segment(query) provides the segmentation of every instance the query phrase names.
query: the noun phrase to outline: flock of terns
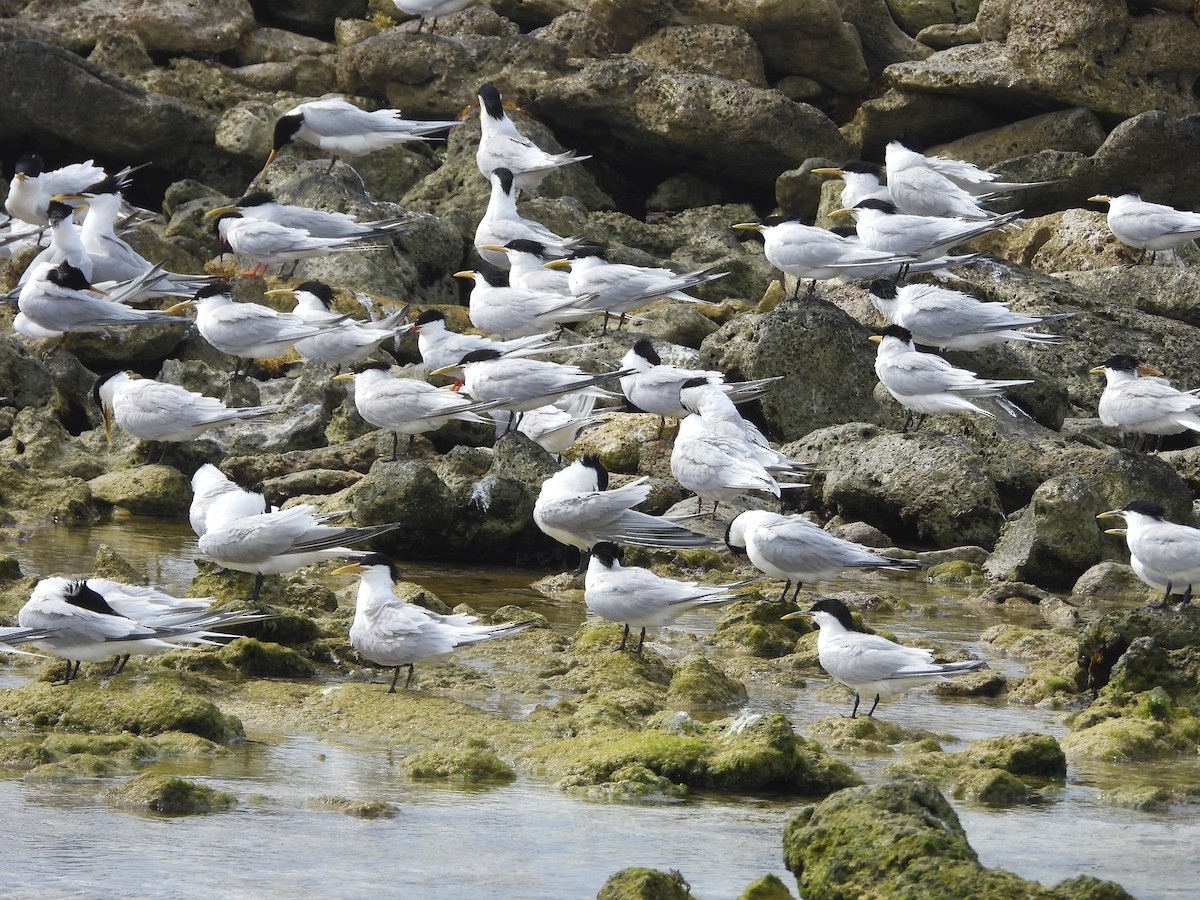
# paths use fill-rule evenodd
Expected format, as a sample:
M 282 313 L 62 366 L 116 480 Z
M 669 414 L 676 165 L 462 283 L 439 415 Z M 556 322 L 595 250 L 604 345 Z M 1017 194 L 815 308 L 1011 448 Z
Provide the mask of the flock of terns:
M 624 321 L 654 299 L 703 303 L 686 292 L 726 274 L 611 264 L 604 249 L 555 233 L 518 212 L 518 193 L 535 191 L 546 174 L 590 157 L 546 152 L 519 133 L 493 84 L 478 92 L 482 128 L 476 160 L 492 191 L 474 239 L 480 262 L 455 276 L 471 279 L 469 320 L 483 335 L 454 333 L 439 310 L 360 321 L 332 311 L 332 288 L 313 281 L 266 292 L 295 300 L 292 313 L 232 299 L 230 285 L 214 277 L 172 274 L 136 254 L 120 233 L 140 216 L 121 199 L 131 170 L 110 177 L 89 161 L 49 172 L 34 155 L 21 160 L 10 186 L 5 247 L 45 243 L 16 289 L 18 334 L 67 343 L 72 333 L 141 325 L 193 327 L 206 342 L 237 360 L 230 378 L 245 377 L 254 362 L 294 351 L 353 384 L 353 403 L 364 421 L 393 433 L 391 459 L 399 455 L 398 438 L 433 431 L 450 421 L 495 422 L 498 434 L 518 430 L 560 458 L 582 430 L 612 414 L 595 404 L 623 398 L 643 412 L 680 420 L 671 455 L 671 475 L 711 508 L 753 490 L 773 497 L 801 486 L 812 465 L 782 455 L 738 409 L 778 379 L 728 383 L 722 374 L 664 364 L 650 339 L 638 340 L 613 371 L 597 373 L 543 359 L 575 337 L 562 326 L 601 315 Z M 915 345 L 974 351 L 1005 341 L 1056 343 L 1060 336 L 1028 329 L 1068 318 L 1070 314 L 1028 315 L 936 285 L 902 282 L 905 275 L 971 264 L 979 254 L 953 252 L 959 245 L 1012 223 L 1020 212 L 996 214 L 988 201 L 1039 185 L 1006 183 L 968 163 L 925 156 L 892 142 L 882 168 L 863 163 L 815 171 L 844 179 L 841 215 L 854 217 L 856 228 L 828 230 L 779 216 L 732 226 L 761 235 L 767 260 L 798 283 L 835 278 L 871 278 L 870 299 L 888 323 L 880 336 L 875 370 L 882 384 L 910 414 L 995 414 L 975 401 L 992 398 L 1009 415 L 1024 415 L 1003 393 L 1027 381 L 982 379 Z M 545 480 L 534 509 L 535 524 L 549 536 L 580 551 L 588 610 L 625 626 L 619 651 L 637 627 L 640 654 L 647 629 L 672 623 L 686 610 L 734 601 L 754 580 L 715 585 L 667 578 L 621 562 L 623 544 L 676 548 L 727 547 L 788 590 L 856 568 L 912 569 L 920 565 L 838 538 L 801 516 L 751 509 L 731 519 L 723 541 L 635 509 L 651 492 L 647 477 L 613 488 L 599 460 L 586 455 Z M 402 526 L 398 523 L 345 528 L 307 504 L 279 510 L 206 464 L 194 473 L 190 518 L 201 554 L 224 568 L 255 574 L 251 608 L 266 577 L 327 559 L 353 559 L 334 574 L 361 574 L 349 641 L 368 660 L 395 671 L 388 691 L 414 663 L 444 657 L 460 646 L 515 634 L 531 623 L 480 624 L 470 615 L 438 615 L 396 597 L 394 562 L 352 546 Z M 115 658 L 109 674 L 120 672 L 129 657 L 212 643 L 223 628 L 268 616 L 260 610 L 212 611 L 212 598 L 184 598 L 95 578 L 74 581 L 56 577 L 39 581 L 13 627 L 0 630 L 0 649 L 23 643 L 68 660 L 64 684 L 77 676 L 80 662 Z M 410 227 L 405 217 L 359 222 L 350 216 L 283 204 L 259 190 L 212 211 L 221 240 L 259 275 L 308 257 L 378 248 Z M 930 653 L 862 632 L 841 600 L 825 598 L 803 613 L 817 622 L 819 661 L 831 676 L 860 695 L 885 696 L 983 667 L 983 660 L 937 664 Z M 151 445 L 192 440 L 208 430 L 285 413 L 279 404 L 237 408 L 178 386 L 120 371 L 99 381 L 95 392 L 107 437 L 114 425 Z M 278 120 L 268 166 L 290 142 L 308 142 L 338 161 L 411 140 L 428 140 L 459 123 L 405 121 L 396 110 L 364 111 L 338 97 L 302 103 Z M 1102 421 L 1138 438 L 1200 429 L 1200 397 L 1174 388 L 1141 361 L 1118 354 L 1094 370 L 1108 379 L 1099 410 Z M 1144 581 L 1188 600 L 1200 571 L 1200 530 L 1166 521 L 1160 507 L 1137 501 L 1101 516 L 1123 518 L 1134 570 Z M 1122 242 L 1151 253 L 1172 249 L 1200 234 L 1200 215 L 1146 202 L 1129 192 L 1090 199 L 1109 202 L 1108 225 Z M 412 331 L 429 372 L 456 376 L 449 391 L 369 361 L 384 344 Z M 165 310 L 138 306 L 165 297 L 179 300 Z M 193 307 L 194 321 L 176 314 Z

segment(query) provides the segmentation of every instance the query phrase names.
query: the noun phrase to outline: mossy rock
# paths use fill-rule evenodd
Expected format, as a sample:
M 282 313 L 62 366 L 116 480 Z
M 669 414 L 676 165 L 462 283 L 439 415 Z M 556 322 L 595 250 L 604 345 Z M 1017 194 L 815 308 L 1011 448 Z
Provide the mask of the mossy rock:
M 813 630 L 808 624 L 801 620 L 781 621 L 783 616 L 798 609 L 790 602 L 739 600 L 728 605 L 714 628 L 714 638 L 721 644 L 735 647 L 752 656 L 764 658 L 775 658 L 787 655 L 793 652 L 800 637 Z
M 932 566 L 923 573 L 930 583 L 974 586 L 988 584 L 988 579 L 981 566 L 975 563 L 964 560 L 953 560 Z
M 1018 779 L 1030 779 L 1036 782 L 1061 781 L 1066 778 L 1067 764 L 1066 757 L 1058 742 L 1051 735 L 1025 733 L 978 740 L 959 751 L 910 754 L 901 760 L 888 765 L 885 770 L 889 775 L 906 773 L 927 778 L 937 785 L 961 784 L 962 796 L 970 796 L 975 788 L 983 789 L 985 780 L 976 774 L 982 771 L 1000 771 Z M 1012 793 L 1018 790 L 1008 781 L 992 775 L 993 780 L 1008 783 Z M 1002 784 L 998 784 L 993 793 L 998 797 L 1005 792 Z
M 955 798 L 971 800 L 991 807 L 1002 807 L 1024 802 L 1030 797 L 1030 791 L 1025 782 L 1002 769 L 988 767 L 960 774 L 954 783 L 952 793 Z
M 234 669 L 249 677 L 262 678 L 304 678 L 313 676 L 316 668 L 295 650 L 276 643 L 265 643 L 251 637 L 241 637 L 222 648 L 216 654 L 221 660 Z
M 738 900 L 794 900 L 794 896 L 784 883 L 776 875 L 769 873 L 757 879 L 753 882 L 739 895 Z
M 93 498 L 103 503 L 122 508 L 136 515 L 159 516 L 179 516 L 187 513 L 191 500 L 191 491 L 188 479 L 175 468 L 163 465 L 144 465 L 136 468 L 109 472 L 92 479 L 88 483 Z
M 705 657 L 693 657 L 686 660 L 674 669 L 666 698 L 668 703 L 692 709 L 719 709 L 744 702 L 747 698 L 746 688 L 741 682 L 728 676 Z
M 1072 732 L 1063 738 L 1062 744 L 1066 753 L 1097 759 L 1128 761 L 1181 753 L 1195 753 L 1200 746 L 1200 723 L 1187 708 L 1175 705 L 1163 687 L 1157 687 L 1153 690 L 1131 695 L 1105 695 L 1070 722 Z
M 597 895 L 596 900 L 688 900 L 690 896 L 690 889 L 679 873 L 664 873 L 653 869 L 634 867 L 619 871 L 608 878 Z
M 413 779 L 435 779 L 469 783 L 489 782 L 504 783 L 515 781 L 515 771 L 492 751 L 481 747 L 463 749 L 430 750 L 413 754 L 405 758 L 400 765 L 400 770 Z
M 182 685 L 161 676 L 143 684 L 132 684 L 127 680 L 109 679 L 106 685 L 82 679 L 66 686 L 35 682 L 13 689 L 0 691 L 0 703 L 9 722 L 18 727 L 115 734 L 126 732 L 141 736 L 184 731 L 222 744 L 245 737 L 240 720 L 224 714 L 213 704 Z
M 345 798 L 324 796 L 310 799 L 307 804 L 310 808 L 336 811 L 351 817 L 372 820 L 384 818 L 394 818 L 399 809 L 390 802 L 379 800 L 357 800 Z
M 639 765 L 629 765 L 615 771 L 610 781 L 594 784 L 578 776 L 569 776 L 560 780 L 555 786 L 562 791 L 582 796 L 589 800 L 612 801 L 656 801 L 680 799 L 688 794 L 688 788 Z
M 142 774 L 104 792 L 104 798 L 113 805 L 123 808 L 169 815 L 202 814 L 230 810 L 236 807 L 237 801 L 234 795 L 216 790 L 181 778 L 152 774 Z
M 97 778 L 107 776 L 125 767 L 119 767 L 111 759 L 86 753 L 79 753 L 66 756 L 53 762 L 43 764 L 32 769 L 24 776 L 26 780 L 41 781 L 72 781 L 82 778 Z
M 899 744 L 932 741 L 932 746 L 938 747 L 938 736 L 920 729 L 906 729 L 897 724 L 872 717 L 826 716 L 811 724 L 808 729 L 826 748 L 842 752 L 891 754 Z
M 1115 788 L 1101 793 L 1100 800 L 1107 805 L 1119 808 L 1137 810 L 1143 812 L 1166 812 L 1177 799 L 1165 788 L 1148 785 L 1121 785 Z

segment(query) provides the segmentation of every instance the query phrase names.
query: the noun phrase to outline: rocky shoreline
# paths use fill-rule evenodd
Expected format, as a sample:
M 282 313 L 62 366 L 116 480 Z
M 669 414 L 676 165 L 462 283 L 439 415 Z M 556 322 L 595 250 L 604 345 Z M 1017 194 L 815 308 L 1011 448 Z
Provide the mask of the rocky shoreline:
M 279 616 L 214 654 L 178 653 L 131 665 L 131 675 L 51 689 L 55 668 L 0 696 L 3 720 L 19 734 L 0 741 L 10 768 L 55 767 L 59 775 L 124 773 L 156 755 L 212 753 L 244 733 L 235 715 L 288 707 L 286 727 L 318 731 L 332 722 L 406 747 L 412 776 L 485 780 L 535 772 L 584 797 L 634 798 L 696 789 L 830 799 L 797 815 L 784 843 L 804 897 L 863 891 L 859 876 L 965 896 L 979 866 L 937 788 L 996 805 L 1025 802 L 1040 778 L 1062 778 L 1071 757 L 1146 760 L 1200 749 L 1194 609 L 1140 609 L 1153 592 L 1132 575 L 1124 542 L 1105 535 L 1094 517 L 1139 497 L 1159 502 L 1173 521 L 1193 523 L 1200 450 L 1190 433 L 1170 438 L 1161 454 L 1130 454 L 1095 416 L 1103 379 L 1087 372 L 1115 352 L 1143 358 L 1184 388 L 1200 384 L 1197 252 L 1191 243 L 1151 266 L 1118 241 L 1089 197 L 1128 185 L 1177 208 L 1200 208 L 1200 32 L 1191 3 L 984 0 L 977 4 L 867 0 L 752 3 L 496 0 L 416 29 L 389 1 L 136 4 L 128 0 L 14 0 L 0 5 L 0 64 L 11 89 L 0 101 L 0 160 L 36 149 L 55 165 L 92 157 L 108 166 L 145 163 L 134 198 L 162 213 L 128 237 L 138 251 L 174 271 L 237 276 L 205 214 L 257 185 L 289 203 L 346 212 L 364 220 L 410 215 L 414 226 L 385 249 L 301 261 L 289 277 L 235 277 L 234 298 L 271 303 L 263 291 L 316 279 L 336 286 L 336 310 L 360 318 L 438 308 L 457 331 L 469 326 L 456 271 L 467 268 L 489 188 L 475 167 L 478 85 L 499 84 L 521 129 L 547 149 L 576 148 L 594 159 L 553 173 L 521 211 L 557 231 L 611 247 L 614 261 L 729 272 L 697 291 L 711 306 L 655 303 L 622 331 L 589 322 L 563 335 L 552 359 L 610 371 L 639 337 L 651 337 L 665 362 L 720 370 L 733 380 L 784 376 L 753 413 L 782 452 L 819 468 L 793 505 L 836 533 L 876 547 L 904 547 L 930 564 L 921 577 L 966 588 L 970 604 L 1035 607 L 1044 627 L 995 626 L 979 638 L 984 649 L 1028 665 L 1020 680 L 986 673 L 950 687 L 1076 710 L 1063 745 L 1032 735 L 1026 754 L 979 746 L 932 761 L 904 754 L 896 777 L 870 788 L 826 750 L 920 742 L 919 736 L 855 734 L 829 719 L 821 743 L 800 738 L 782 716 L 695 721 L 686 712 L 737 708 L 751 670 L 784 682 L 815 662 L 813 633 L 781 621 L 776 585 L 725 613 L 713 638 L 745 662 L 605 653 L 614 627 L 589 624 L 570 639 L 538 627 L 485 651 L 497 691 L 557 701 L 516 722 L 440 695 L 471 696 L 471 677 L 452 665 L 433 667 L 401 698 L 347 681 L 330 700 L 321 687 L 354 671 L 345 629 L 352 597 L 323 571 L 268 580 L 263 602 Z M 12 307 L 0 307 L 0 538 L 23 541 L 47 523 L 187 514 L 190 474 L 209 461 L 243 484 L 261 483 L 270 502 L 347 511 L 356 525 L 404 522 L 375 546 L 400 558 L 549 567 L 562 548 L 531 525 L 539 485 L 560 463 L 528 439 L 461 422 L 414 440 L 407 455 L 389 463 L 390 436 L 364 422 L 331 370 L 290 356 L 262 362 L 247 380 L 229 381 L 234 361 L 178 325 L 36 343 L 11 333 Z M 776 210 L 831 226 L 842 183 L 811 170 L 881 156 L 884 143 L 901 136 L 933 153 L 971 160 L 1013 180 L 1054 182 L 1018 196 L 1024 218 L 973 246 L 988 255 L 946 284 L 1030 314 L 1065 314 L 1060 345 L 1009 344 L 946 358 L 985 377 L 1032 380 L 1008 394 L 1029 416 L 935 417 L 913 432 L 873 372 L 878 317 L 863 283 L 827 281 L 806 299 L 731 227 Z M 108 444 L 91 391 L 98 374 L 130 368 L 236 404 L 283 403 L 286 415 L 169 446 L 160 465 L 141 465 L 146 448 L 125 434 Z M 429 120 L 462 117 L 445 142 L 409 145 L 333 165 L 313 148 L 288 150 L 263 171 L 276 119 L 298 103 L 333 91 Z M 900 855 L 872 872 L 811 855 L 815 829 L 856 828 L 845 809 L 882 807 L 946 819 L 944 865 L 928 872 Z M 670 440 L 655 440 L 656 417 L 623 410 L 583 433 L 566 455 L 597 454 L 616 481 L 647 474 L 655 484 L 647 512 L 692 512 L 695 502 L 670 478 Z M 632 561 L 713 580 L 748 574 L 729 553 L 636 551 Z M 990 873 L 988 896 L 1125 896 L 1115 885 L 1073 881 L 1045 889 Z M 0 617 L 10 622 L 37 579 L 0 555 Z M 214 576 L 203 562 L 189 593 L 236 604 L 250 578 Z M 386 349 L 404 375 L 427 376 L 411 336 Z M 103 557 L 95 573 L 142 582 L 119 558 Z M 1132 605 L 1084 625 L 1098 597 Z M 10 288 L 34 255 L 23 249 L 3 269 Z M 1143 791 L 1134 807 L 1190 802 Z M 650 882 L 600 896 L 652 896 Z M 792 896 L 781 883 L 743 896 Z M 411 584 L 413 600 L 437 607 L 437 597 Z M 202 796 L 200 808 L 226 809 L 228 799 Z M 579 591 L 566 575 L 544 587 Z M 1041 754 L 1063 764 L 1027 766 Z

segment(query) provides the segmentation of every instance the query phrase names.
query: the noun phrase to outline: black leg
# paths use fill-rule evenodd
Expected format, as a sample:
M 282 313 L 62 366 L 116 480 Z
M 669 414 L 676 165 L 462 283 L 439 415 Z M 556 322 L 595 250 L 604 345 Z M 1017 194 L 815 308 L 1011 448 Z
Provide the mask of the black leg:
M 868 718 L 872 717 L 880 699 L 880 695 L 876 694 L 875 698 L 870 710 L 866 714 Z
M 781 594 L 776 602 L 784 602 L 786 599 L 788 591 L 791 586 L 791 581 L 789 578 L 786 582 Z
M 797 580 L 793 594 L 792 601 L 792 605 L 798 605 L 798 593 L 802 586 L 802 581 Z
M 625 623 L 622 638 L 620 644 L 611 651 L 615 653 L 625 649 L 629 632 L 629 625 Z
M 591 554 L 589 549 L 579 549 L 579 562 L 577 567 L 573 574 L 578 575 L 583 574 L 587 569 L 590 562 Z
M 856 714 L 859 707 L 860 701 L 860 695 L 856 690 L 854 697 L 854 699 L 851 713 L 849 717 L 852 718 L 856 718 Z
M 254 585 L 251 593 L 248 597 L 244 598 L 244 602 L 254 603 L 258 602 L 261 589 L 265 580 L 265 574 L 256 572 Z
M 1182 598 L 1181 605 L 1185 606 L 1189 604 L 1192 594 L 1192 586 L 1189 582 Z
M 387 693 L 395 693 L 396 689 L 396 685 L 401 667 L 400 664 L 394 667 L 393 678 L 388 689 Z
M 714 506 L 710 517 L 714 519 L 716 518 L 717 510 L 719 506 L 719 500 L 714 501 Z
M 121 673 L 125 667 L 130 658 L 130 654 L 125 654 L 116 656 L 110 668 L 103 677 L 111 677 Z
M 661 440 L 665 426 L 666 420 L 666 416 L 660 416 L 660 422 L 657 434 L 655 440 Z
M 645 627 L 642 627 L 640 631 L 639 641 L 636 647 L 633 651 L 635 655 L 641 655 L 643 645 L 646 633 Z
M 414 675 L 414 664 L 412 663 L 407 664 L 408 670 L 408 675 L 407 675 L 404 687 L 408 689 L 413 679 Z
M 702 498 L 697 494 L 697 505 L 696 514 L 699 515 L 701 511 L 702 505 Z

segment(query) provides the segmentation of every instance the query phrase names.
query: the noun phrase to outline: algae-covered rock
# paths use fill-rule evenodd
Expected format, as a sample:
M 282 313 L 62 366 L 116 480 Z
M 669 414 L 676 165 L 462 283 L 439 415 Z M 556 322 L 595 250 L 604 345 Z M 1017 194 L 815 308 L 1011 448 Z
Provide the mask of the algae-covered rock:
M 251 637 L 241 637 L 222 648 L 215 655 L 231 667 L 249 677 L 264 678 L 298 678 L 311 677 L 315 670 L 312 664 L 293 649 L 275 643 L 263 642 Z
M 920 752 L 890 764 L 885 771 L 892 775 L 905 773 L 922 776 L 941 786 L 950 785 L 955 797 L 971 799 L 990 806 L 1001 806 L 1024 801 L 1031 795 L 1026 779 L 1039 785 L 1049 781 L 1063 781 L 1066 775 L 1066 756 L 1056 740 L 1049 735 L 1021 734 L 978 740 L 959 752 Z
M 103 797 L 115 806 L 141 811 L 172 815 L 201 814 L 231 810 L 237 806 L 236 796 L 216 790 L 181 778 L 152 774 L 142 774 L 104 792 Z
M 674 783 L 668 778 L 658 775 L 646 767 L 634 764 L 619 769 L 612 773 L 611 780 L 595 784 L 580 776 L 568 776 L 558 781 L 555 786 L 560 790 L 590 799 L 609 802 L 618 801 L 666 801 L 680 799 L 688 795 L 687 786 Z
M 737 900 L 794 900 L 794 896 L 784 883 L 776 875 L 769 873 L 752 882 L 739 896 Z
M 674 669 L 666 698 L 668 703 L 696 709 L 717 709 L 743 702 L 747 697 L 746 687 L 740 682 L 728 676 L 705 657 L 690 657 Z
M 1174 702 L 1167 689 L 1160 685 L 1140 691 L 1128 690 L 1150 672 L 1173 668 L 1168 656 L 1150 638 L 1140 638 L 1134 642 L 1114 669 L 1114 679 L 1101 691 L 1094 704 L 1071 720 L 1072 733 L 1064 737 L 1062 744 L 1068 754 L 1100 759 L 1134 760 L 1179 753 L 1195 753 L 1200 746 L 1200 721 L 1187 706 Z M 1138 670 L 1127 680 L 1121 670 L 1124 666 Z M 1191 668 L 1191 697 L 1194 701 L 1195 672 Z M 1171 672 L 1173 680 L 1179 678 L 1180 672 Z
M 395 805 L 387 801 L 367 799 L 353 799 L 338 797 L 322 796 L 310 800 L 307 805 L 311 808 L 333 810 L 351 817 L 371 820 L 383 818 L 394 818 L 399 810 Z
M 515 780 L 515 771 L 491 750 L 485 747 L 472 747 L 465 749 L 431 750 L 410 755 L 403 760 L 400 766 L 401 770 L 414 779 L 438 779 L 466 783 L 491 782 L 510 782 Z
M 796 876 L 801 896 L 814 898 L 887 897 L 984 897 L 994 900 L 1077 897 L 1082 884 L 1067 882 L 1049 889 L 1003 870 L 982 868 L 952 807 L 930 782 L 915 776 L 892 777 L 878 785 L 844 790 L 798 812 L 787 823 L 784 836 L 784 863 Z M 1121 898 L 1130 897 L 1117 886 L 1090 879 L 1086 896 Z
M 895 723 L 873 717 L 826 716 L 809 725 L 809 731 L 828 749 L 844 752 L 863 753 L 891 753 L 899 744 L 920 742 L 924 749 L 941 749 L 936 735 L 923 730 L 906 729 Z
M 972 800 L 987 806 L 998 807 L 1008 806 L 1026 801 L 1030 794 L 1028 786 L 1020 779 L 1010 773 L 1000 769 L 988 767 L 962 773 L 954 782 L 952 793 L 955 798 Z
M 754 600 L 737 600 L 726 606 L 714 629 L 714 638 L 722 644 L 735 646 L 755 657 L 776 658 L 792 653 L 799 638 L 813 629 L 808 624 L 798 619 L 782 621 L 783 616 L 796 610 L 796 606 L 789 602 Z
M 59 686 L 36 681 L 18 688 L 0 691 L 0 701 L 8 721 L 19 727 L 51 728 L 66 731 L 113 733 L 129 732 L 135 735 L 153 735 L 168 732 L 187 732 L 215 741 L 224 743 L 245 737 L 240 722 L 234 717 L 226 715 L 184 683 L 164 677 L 143 684 L 135 684 L 126 679 L 109 679 L 106 684 L 82 678 L 69 686 Z
M 635 867 L 622 870 L 609 877 L 597 895 L 596 900 L 687 900 L 690 896 L 690 889 L 679 872 L 664 873 L 653 869 Z

